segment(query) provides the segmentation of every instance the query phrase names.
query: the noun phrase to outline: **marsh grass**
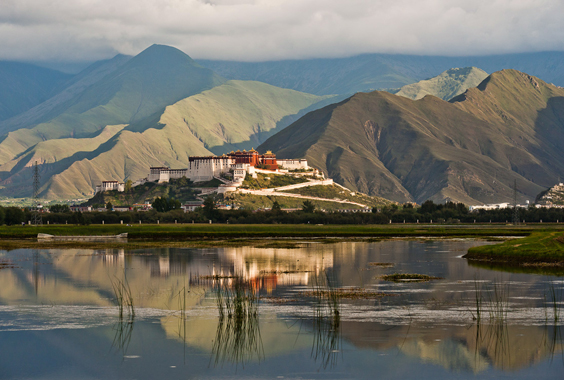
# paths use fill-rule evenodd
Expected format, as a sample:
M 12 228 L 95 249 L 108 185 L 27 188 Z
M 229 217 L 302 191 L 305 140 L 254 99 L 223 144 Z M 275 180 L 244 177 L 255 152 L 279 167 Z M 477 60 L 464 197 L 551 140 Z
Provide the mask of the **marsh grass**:
M 259 300 L 259 293 L 248 283 L 238 276 L 229 283 L 219 280 L 214 288 L 219 316 L 215 339 L 213 344 L 210 362 L 215 366 L 227 362 L 237 365 L 246 363 L 255 359 L 260 362 L 264 357 L 264 350 L 260 333 L 258 306 Z
M 313 331 L 313 340 L 311 353 L 311 357 L 316 361 L 320 360 L 322 368 L 332 367 L 337 364 L 342 340 L 340 326 L 340 301 L 339 290 L 335 285 L 335 281 L 330 278 L 326 271 L 324 277 L 314 276 L 313 288 L 309 294 L 315 298 L 312 321 Z
M 510 351 L 509 345 L 508 324 L 507 316 L 509 311 L 509 285 L 501 283 L 495 282 L 490 286 L 482 287 L 478 280 L 475 280 L 475 315 L 473 312 L 473 319 L 477 322 L 476 338 L 476 357 L 479 357 L 478 348 L 485 346 L 487 350 L 495 358 L 497 362 L 503 364 L 510 361 L 509 355 Z M 485 315 L 489 317 L 486 322 L 482 324 Z
M 126 278 L 122 280 L 117 277 L 113 278 L 115 279 L 110 279 L 113 290 L 114 291 L 115 299 L 118 309 L 118 318 L 123 321 L 124 310 L 132 320 L 135 316 L 134 302 L 130 286 Z
M 558 287 L 557 288 L 553 281 L 549 281 L 548 292 L 548 298 L 545 294 L 545 305 L 547 301 L 549 305 L 545 308 L 550 308 L 552 311 L 553 322 L 555 326 L 557 325 L 560 320 L 560 305 L 564 299 L 563 295 L 562 288 Z M 548 316 L 546 316 L 546 317 L 548 321 Z

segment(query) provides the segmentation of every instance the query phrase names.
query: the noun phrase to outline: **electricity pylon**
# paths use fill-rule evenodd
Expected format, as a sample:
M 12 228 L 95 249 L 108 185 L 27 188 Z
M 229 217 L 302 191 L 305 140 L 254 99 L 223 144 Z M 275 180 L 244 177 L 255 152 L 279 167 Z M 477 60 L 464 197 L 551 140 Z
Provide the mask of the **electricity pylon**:
M 37 161 L 35 161 L 33 169 L 33 195 L 31 212 L 32 224 L 36 226 L 42 224 L 42 219 L 39 208 L 39 200 L 40 180 L 40 176 Z

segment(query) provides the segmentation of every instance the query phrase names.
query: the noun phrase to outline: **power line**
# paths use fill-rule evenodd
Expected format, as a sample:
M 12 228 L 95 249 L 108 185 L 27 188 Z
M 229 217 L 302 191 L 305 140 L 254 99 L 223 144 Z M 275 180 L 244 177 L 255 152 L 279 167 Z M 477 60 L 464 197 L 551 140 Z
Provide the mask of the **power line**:
M 40 181 L 40 175 L 38 165 L 36 160 L 33 169 L 33 192 L 32 207 L 31 212 L 32 224 L 36 226 L 42 224 L 42 219 L 41 214 L 39 208 L 39 203 Z
M 519 223 L 519 214 L 517 204 L 517 183 L 515 178 L 514 183 L 514 190 L 513 209 L 514 207 L 513 214 L 513 223 L 514 225 L 518 225 Z

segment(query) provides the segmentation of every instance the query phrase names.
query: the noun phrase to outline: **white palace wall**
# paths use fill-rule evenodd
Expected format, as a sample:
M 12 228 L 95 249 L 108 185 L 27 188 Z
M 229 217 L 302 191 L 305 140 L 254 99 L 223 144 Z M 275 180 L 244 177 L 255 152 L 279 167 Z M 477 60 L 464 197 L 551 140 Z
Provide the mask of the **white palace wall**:
M 223 173 L 227 173 L 235 163 L 235 159 L 224 156 L 217 157 L 198 158 L 194 160 L 190 160 L 187 177 L 194 182 L 210 181 L 215 176 L 219 176 Z

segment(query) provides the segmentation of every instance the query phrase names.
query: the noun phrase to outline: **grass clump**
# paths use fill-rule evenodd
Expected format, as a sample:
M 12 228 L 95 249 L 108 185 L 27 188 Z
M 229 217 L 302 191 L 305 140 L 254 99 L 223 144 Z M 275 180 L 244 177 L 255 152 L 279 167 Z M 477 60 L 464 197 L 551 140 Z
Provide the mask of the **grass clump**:
M 444 278 L 438 277 L 421 274 L 397 273 L 393 273 L 395 274 L 390 274 L 381 276 L 380 278 L 386 281 L 397 282 L 409 281 L 416 282 L 424 282 L 434 280 L 439 280 Z
M 395 264 L 394 263 L 382 262 L 369 262 L 368 265 L 371 266 L 383 268 L 391 268 L 395 266 Z

